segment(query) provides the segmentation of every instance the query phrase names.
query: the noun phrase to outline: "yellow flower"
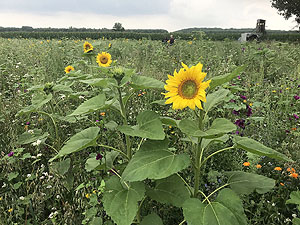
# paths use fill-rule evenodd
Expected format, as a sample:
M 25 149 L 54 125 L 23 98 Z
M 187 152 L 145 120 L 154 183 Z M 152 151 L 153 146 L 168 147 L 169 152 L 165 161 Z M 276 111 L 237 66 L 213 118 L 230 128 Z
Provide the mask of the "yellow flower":
M 250 103 L 249 105 L 250 107 L 253 106 L 253 103 Z
M 96 194 L 97 190 L 93 190 L 93 193 Z
M 99 52 L 97 58 L 97 62 L 99 66 L 106 67 L 110 66 L 111 62 L 112 64 L 111 56 L 110 54 L 106 52 L 102 52 L 101 55 Z
M 248 102 L 246 101 L 248 100 L 243 100 L 244 103 Z
M 276 90 L 271 91 L 274 93 L 276 93 Z
M 92 43 L 91 45 L 89 42 L 85 41 L 84 46 L 83 44 L 84 52 L 85 53 L 87 53 L 92 51 L 93 49 Z
M 14 210 L 11 208 L 7 211 L 10 213 Z
M 0 201 L 4 198 L 0 197 Z
M 110 42 L 108 46 L 110 49 L 112 45 Z
M 192 43 L 192 41 L 190 41 L 187 43 L 191 45 Z
M 85 197 L 89 199 L 91 195 L 92 194 L 86 194 Z
M 74 67 L 73 67 L 69 65 L 69 67 L 68 65 L 65 69 L 65 73 L 71 73 L 69 72 L 74 71 Z
M 169 79 L 165 82 L 167 83 L 164 87 L 167 93 L 163 93 L 167 99 L 165 104 L 169 104 L 173 103 L 172 109 L 184 109 L 185 107 L 189 107 L 194 111 L 196 106 L 200 109 L 204 109 L 202 107 L 201 101 L 206 102 L 206 94 L 205 89 L 209 87 L 211 80 L 203 82 L 206 75 L 202 70 L 203 64 L 199 63 L 195 66 L 189 67 L 183 63 L 182 64 L 183 68 L 180 69 L 178 73 L 174 70 L 174 76 L 168 75 Z

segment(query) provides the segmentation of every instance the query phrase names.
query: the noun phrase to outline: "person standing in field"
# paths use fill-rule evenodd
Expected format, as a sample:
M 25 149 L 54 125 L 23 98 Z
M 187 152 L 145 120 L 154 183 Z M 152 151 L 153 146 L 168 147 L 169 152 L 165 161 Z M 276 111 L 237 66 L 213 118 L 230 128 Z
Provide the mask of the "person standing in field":
M 173 35 L 170 35 L 169 43 L 170 45 L 174 44 L 175 39 L 174 39 Z

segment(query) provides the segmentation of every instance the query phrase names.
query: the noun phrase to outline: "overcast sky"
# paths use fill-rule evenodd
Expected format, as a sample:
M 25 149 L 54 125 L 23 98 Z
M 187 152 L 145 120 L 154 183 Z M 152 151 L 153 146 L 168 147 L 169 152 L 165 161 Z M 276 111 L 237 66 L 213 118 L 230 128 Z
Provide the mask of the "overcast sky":
M 115 22 L 120 22 L 125 29 L 144 29 L 148 28 L 155 29 L 165 29 L 169 31 L 173 31 L 185 28 L 198 27 L 244 28 L 254 28 L 256 24 L 256 19 L 265 19 L 266 23 L 267 29 L 273 29 L 290 30 L 296 25 L 291 18 L 288 22 L 281 16 L 277 14 L 277 10 L 271 7 L 270 0 L 129 0 L 26 0 L 0 0 L 0 26 L 7 27 L 12 27 L 31 26 L 35 28 L 46 27 L 67 28 L 71 26 L 79 28 L 81 27 L 92 28 L 112 28 Z

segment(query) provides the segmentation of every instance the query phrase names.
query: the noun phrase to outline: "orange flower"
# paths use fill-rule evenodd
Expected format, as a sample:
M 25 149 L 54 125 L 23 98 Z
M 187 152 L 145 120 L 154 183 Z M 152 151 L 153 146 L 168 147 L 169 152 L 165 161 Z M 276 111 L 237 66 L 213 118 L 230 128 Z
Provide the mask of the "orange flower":
M 296 179 L 298 178 L 298 173 L 291 173 L 290 176 Z
M 298 129 L 296 128 L 291 128 L 292 131 L 296 131 Z
M 275 167 L 274 170 L 279 171 L 283 170 L 282 169 L 281 167 Z
M 243 165 L 247 167 L 251 165 L 250 164 L 249 162 L 244 162 Z
M 284 183 L 280 183 L 281 186 L 284 186 Z
M 256 167 L 258 169 L 262 167 L 260 164 L 257 164 Z
M 100 114 L 101 116 L 105 116 L 106 113 L 105 112 L 101 112 Z

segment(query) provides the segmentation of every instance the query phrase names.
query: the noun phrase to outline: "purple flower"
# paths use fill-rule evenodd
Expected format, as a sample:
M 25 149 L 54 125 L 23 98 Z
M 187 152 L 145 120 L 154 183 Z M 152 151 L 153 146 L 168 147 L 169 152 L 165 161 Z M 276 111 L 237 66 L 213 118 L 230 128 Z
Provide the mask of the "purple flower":
M 28 90 L 26 89 L 24 89 L 24 93 L 28 92 Z
M 246 96 L 242 95 L 239 96 L 244 100 L 248 99 L 247 98 Z
M 14 154 L 14 152 L 12 150 L 9 154 L 8 152 L 8 157 L 12 157 Z
M 293 114 L 293 115 L 296 120 L 299 119 L 299 116 L 295 114 Z
M 300 96 L 296 95 L 294 97 L 295 100 L 299 100 L 300 98 Z
M 289 130 L 285 130 L 285 131 L 287 134 L 291 132 Z
M 26 125 L 30 125 L 30 122 L 26 122 Z
M 281 90 L 278 92 L 282 93 L 282 90 Z
M 231 112 L 235 115 L 239 115 L 239 111 L 234 110 Z
M 253 114 L 252 109 L 248 104 L 247 106 L 247 112 L 246 113 L 247 117 L 249 117 Z
M 241 133 L 238 131 L 236 131 L 235 134 L 238 135 Z
M 239 127 L 243 129 L 245 128 L 245 120 L 243 119 L 239 119 L 237 120 L 236 120 L 234 124 L 235 124 Z
M 96 157 L 96 160 L 99 160 L 103 158 L 103 157 L 99 152 Z
M 245 48 L 242 48 L 242 52 L 246 51 L 245 50 Z
M 300 85 L 298 85 L 298 88 L 300 88 Z
M 241 79 L 240 75 L 236 77 L 238 78 L 236 79 Z
M 235 100 L 233 99 L 232 98 L 229 102 L 235 103 Z
M 99 122 L 99 120 L 96 120 L 96 122 Z

